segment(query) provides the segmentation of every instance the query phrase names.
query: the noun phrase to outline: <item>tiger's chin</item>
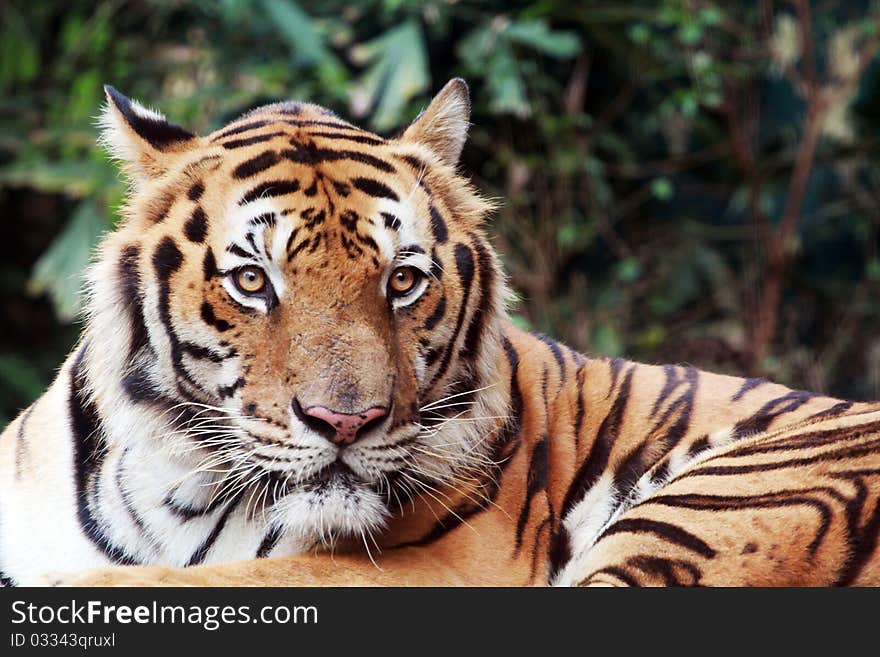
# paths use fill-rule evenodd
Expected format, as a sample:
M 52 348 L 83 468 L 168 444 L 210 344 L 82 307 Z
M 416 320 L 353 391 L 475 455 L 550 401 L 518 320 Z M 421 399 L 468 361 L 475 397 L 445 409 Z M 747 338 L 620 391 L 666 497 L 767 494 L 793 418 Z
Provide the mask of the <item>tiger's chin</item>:
M 379 492 L 344 466 L 337 463 L 326 468 L 316 476 L 289 492 L 272 507 L 272 524 L 282 529 L 285 534 L 296 535 L 331 548 L 339 539 L 350 538 L 367 540 L 367 537 L 383 529 L 389 516 L 388 508 Z

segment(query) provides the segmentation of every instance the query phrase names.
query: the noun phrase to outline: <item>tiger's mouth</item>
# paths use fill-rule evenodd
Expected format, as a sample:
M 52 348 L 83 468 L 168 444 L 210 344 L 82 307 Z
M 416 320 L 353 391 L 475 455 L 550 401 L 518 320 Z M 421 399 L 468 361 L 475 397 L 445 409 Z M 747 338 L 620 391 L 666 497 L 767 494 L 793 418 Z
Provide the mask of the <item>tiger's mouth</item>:
M 370 486 L 368 482 L 359 477 L 349 466 L 338 459 L 317 471 L 301 484 L 304 489 L 312 492 L 316 492 L 333 487 L 352 490 L 356 487 Z

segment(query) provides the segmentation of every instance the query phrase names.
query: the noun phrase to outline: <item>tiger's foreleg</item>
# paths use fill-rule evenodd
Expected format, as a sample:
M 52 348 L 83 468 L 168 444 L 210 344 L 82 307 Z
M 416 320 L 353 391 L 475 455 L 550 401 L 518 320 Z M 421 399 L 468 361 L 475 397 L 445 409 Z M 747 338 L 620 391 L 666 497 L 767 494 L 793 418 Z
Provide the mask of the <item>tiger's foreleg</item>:
M 307 554 L 294 557 L 249 560 L 235 563 L 183 568 L 140 566 L 101 569 L 71 576 L 56 577 L 49 585 L 85 587 L 102 586 L 239 586 L 270 587 L 305 586 L 458 586 L 474 584 L 471 574 L 422 548 L 402 548 L 384 552 L 373 560 L 366 555 Z

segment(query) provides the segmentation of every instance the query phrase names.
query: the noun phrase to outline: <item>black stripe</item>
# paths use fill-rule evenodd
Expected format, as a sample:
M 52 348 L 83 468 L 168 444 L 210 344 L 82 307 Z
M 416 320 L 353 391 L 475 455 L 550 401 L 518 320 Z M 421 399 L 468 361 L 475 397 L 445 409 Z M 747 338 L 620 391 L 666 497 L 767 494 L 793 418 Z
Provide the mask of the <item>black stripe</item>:
M 277 222 L 277 218 L 274 212 L 266 212 L 252 218 L 248 222 L 248 226 L 260 226 L 266 228 L 275 226 Z
M 852 499 L 846 502 L 845 510 L 847 521 L 847 530 L 849 553 L 849 560 L 836 581 L 834 586 L 845 586 L 850 585 L 854 582 L 875 553 L 880 534 L 880 503 L 875 498 L 873 511 L 868 515 L 867 520 L 863 522 L 868 494 L 867 487 L 861 479 L 862 474 L 855 472 L 850 473 L 835 473 L 835 478 L 850 479 L 856 489 L 856 493 Z M 871 471 L 870 476 L 876 476 L 879 472 Z
M 123 389 L 130 400 L 135 403 L 158 405 L 169 409 L 176 402 L 165 395 L 161 390 L 149 377 L 147 371 L 141 369 L 137 369 L 124 375 L 121 381 Z
M 84 360 L 87 346 L 83 346 L 79 350 L 69 374 L 68 405 L 69 420 L 73 442 L 73 459 L 78 521 L 85 535 L 111 562 L 126 565 L 136 564 L 136 559 L 106 536 L 97 520 L 93 517 L 90 506 L 90 499 L 95 477 L 103 465 L 104 453 L 104 444 L 101 436 L 102 428 L 97 406 L 84 389 Z
M 446 350 L 442 347 L 435 347 L 428 350 L 425 354 L 425 361 L 426 367 L 432 367 L 437 361 L 444 352 Z
M 120 259 L 118 268 L 120 295 L 127 311 L 130 331 L 128 362 L 131 363 L 138 354 L 147 346 L 149 341 L 141 294 L 141 276 L 138 267 L 138 262 L 141 251 L 139 246 L 133 245 L 125 248 Z
M 290 140 L 295 149 L 286 149 L 281 152 L 281 156 L 294 162 L 315 166 L 322 163 L 346 160 L 353 161 L 375 168 L 385 173 L 393 174 L 397 171 L 391 164 L 375 156 L 357 151 L 326 149 L 316 147 L 313 143 L 302 144 L 294 140 Z
M 470 247 L 462 243 L 456 243 L 455 248 L 455 260 L 463 295 L 459 309 L 455 328 L 444 352 L 439 369 L 433 378 L 429 387 L 433 387 L 436 382 L 440 381 L 447 371 L 459 335 L 462 329 L 468 306 L 474 274 L 474 266 L 473 253 Z
M 385 212 L 380 213 L 384 220 L 385 227 L 396 231 L 399 231 L 401 227 L 401 223 L 399 219 L 392 214 Z
M 186 564 L 186 568 L 203 563 L 209 551 L 216 541 L 223 529 L 229 517 L 238 505 L 241 499 L 241 494 L 228 502 L 228 506 L 222 511 L 218 520 L 213 529 L 206 539 L 192 555 Z
M 544 334 L 536 333 L 535 336 L 550 347 L 552 353 L 560 369 L 560 379 L 564 382 L 566 375 L 566 365 L 563 353 L 559 343 Z
M 686 380 L 684 375 L 679 376 L 677 367 L 673 365 L 664 365 L 663 368 L 665 379 L 664 385 L 652 408 L 651 415 L 655 415 L 663 404 L 679 385 L 684 384 Z
M 707 435 L 704 435 L 693 442 L 689 448 L 687 454 L 687 459 L 692 459 L 709 448 L 709 440 Z
M 438 243 L 443 244 L 448 240 L 448 232 L 446 224 L 438 209 L 432 204 L 430 207 L 430 213 L 432 232 L 435 239 Z
M 159 317 L 169 341 L 172 365 L 176 373 L 194 388 L 204 393 L 200 386 L 191 376 L 182 364 L 182 346 L 172 324 L 170 305 L 171 299 L 171 276 L 180 269 L 183 263 L 183 256 L 175 242 L 170 236 L 166 236 L 158 245 L 154 251 L 152 261 L 159 283 L 158 305 Z M 178 392 L 184 399 L 191 400 L 192 396 L 178 384 Z
M 609 361 L 609 370 L 611 379 L 609 389 L 606 395 L 606 399 L 609 398 L 614 391 L 616 387 L 620 372 L 628 362 L 624 359 L 620 358 L 614 358 Z
M 621 581 L 626 585 L 630 587 L 641 587 L 640 583 L 635 578 L 620 567 L 611 566 L 602 569 L 593 573 L 583 580 L 578 583 L 578 586 L 584 586 L 589 584 L 589 581 L 601 575 L 609 575 Z
M 576 451 L 579 447 L 585 416 L 585 411 L 584 388 L 586 376 L 586 365 L 581 365 L 578 369 L 576 375 L 576 392 L 577 396 L 576 409 L 575 430 L 574 434 Z
M 196 207 L 191 216 L 184 225 L 184 232 L 186 236 L 191 242 L 200 243 L 204 241 L 207 231 L 207 217 L 201 207 Z
M 232 172 L 232 176 L 237 179 L 249 178 L 279 163 L 281 159 L 277 151 L 266 151 L 238 165 Z
M 492 309 L 490 304 L 493 297 L 494 289 L 495 272 L 490 254 L 484 245 L 479 239 L 475 239 L 474 243 L 477 253 L 477 261 L 479 273 L 479 284 L 480 296 L 476 303 L 467 329 L 461 354 L 473 363 L 481 351 L 482 339 L 485 327 L 485 320 L 488 310 Z
M 208 301 L 203 301 L 200 311 L 201 317 L 204 322 L 221 332 L 227 331 L 235 326 L 225 320 L 217 318 L 211 305 Z
M 815 536 L 807 548 L 811 555 L 815 554 L 830 526 L 834 513 L 826 502 L 807 496 L 811 493 L 822 493 L 837 497 L 837 492 L 832 488 L 811 488 L 801 490 L 783 491 L 759 495 L 739 496 L 728 496 L 701 494 L 657 495 L 650 497 L 645 503 L 649 505 L 655 505 L 696 510 L 719 511 L 737 511 L 747 509 L 775 509 L 793 506 L 808 506 L 817 511 L 822 519 Z
M 277 526 L 273 526 L 264 537 L 256 553 L 256 558 L 265 558 L 277 544 L 283 534 L 281 528 Z
M 865 424 L 847 427 L 833 427 L 829 429 L 811 431 L 806 433 L 794 434 L 789 434 L 771 441 L 748 444 L 724 452 L 723 457 L 738 457 L 769 454 L 774 452 L 802 450 L 820 447 L 827 447 L 836 443 L 859 440 L 873 429 L 880 430 L 880 422 L 873 422 Z
M 296 127 L 312 127 L 317 126 L 322 127 L 326 127 L 363 132 L 361 129 L 356 126 L 340 120 L 336 121 L 312 120 L 307 119 L 303 120 L 283 120 L 283 123 Z
M 218 386 L 218 397 L 222 399 L 230 398 L 234 396 L 238 389 L 242 388 L 246 382 L 243 377 L 240 377 L 229 386 Z
M 420 174 L 427 169 L 427 164 L 423 161 L 417 157 L 412 155 L 399 155 L 398 157 L 414 170 L 415 174 Z
M 203 273 L 205 281 L 209 281 L 219 274 L 212 248 L 208 247 L 203 258 Z
M 300 242 L 293 250 L 289 252 L 287 257 L 287 261 L 290 262 L 303 250 L 308 247 L 311 242 L 311 239 L 307 237 Z
M 653 485 L 658 486 L 666 482 L 670 475 L 670 460 L 668 456 L 656 466 L 651 474 L 650 478 Z
M 360 177 L 350 180 L 354 187 L 368 195 L 377 198 L 387 198 L 395 201 L 399 201 L 398 195 L 386 185 L 373 179 Z
M 517 522 L 515 547 L 517 551 L 521 548 L 525 528 L 530 514 L 533 497 L 539 492 L 546 489 L 549 469 L 549 441 L 545 435 L 535 444 L 529 465 L 527 477 L 525 499 Z
M 423 327 L 426 330 L 433 330 L 445 314 L 446 306 L 446 297 L 445 296 L 441 296 L 433 312 L 424 322 Z
M 187 193 L 188 199 L 192 201 L 198 201 L 201 197 L 204 192 L 204 187 L 203 183 L 199 182 L 195 182 L 189 189 Z
M 329 139 L 351 141 L 359 143 L 364 143 L 372 145 L 381 145 L 386 143 L 384 139 L 363 134 L 354 134 L 338 132 L 330 132 L 324 131 L 322 132 L 310 132 L 309 136 Z
M 694 368 L 687 368 L 680 381 L 687 385 L 685 391 L 672 403 L 667 408 L 638 446 L 627 455 L 615 473 L 615 487 L 626 495 L 629 502 L 637 483 L 646 472 L 657 463 L 657 451 L 664 455 L 669 453 L 681 440 L 690 428 L 692 412 L 697 393 L 699 381 L 699 371 Z M 657 435 L 664 427 L 668 427 L 662 436 Z M 666 380 L 678 380 L 677 375 Z M 680 384 L 669 386 L 670 391 Z M 675 413 L 675 421 L 668 425 Z M 660 404 L 655 403 L 655 408 Z
M 276 132 L 268 133 L 240 139 L 231 140 L 222 144 L 223 147 L 230 150 L 249 146 L 267 141 L 279 136 L 285 136 L 285 132 L 278 131 Z
M 238 134 L 267 125 L 270 121 L 262 120 L 256 120 L 258 121 L 253 121 L 229 128 L 214 137 L 212 141 L 217 141 L 233 135 Z
M 854 405 L 853 402 L 847 401 L 840 402 L 822 411 L 820 411 L 810 416 L 809 420 L 815 420 L 841 415 L 850 409 Z
M 743 381 L 743 383 L 737 392 L 731 397 L 731 401 L 739 401 L 748 391 L 770 382 L 765 379 L 761 378 L 748 378 Z
M 724 476 L 773 471 L 791 467 L 798 467 L 830 461 L 838 461 L 870 455 L 880 452 L 880 440 L 874 440 L 865 444 L 833 451 L 814 456 L 767 463 L 752 464 L 736 466 L 706 466 L 690 470 L 681 475 L 681 478 L 697 476 Z M 723 454 L 719 456 L 728 456 L 728 454 Z M 868 432 L 859 432 L 863 435 Z
M 261 183 L 246 193 L 239 202 L 240 206 L 261 198 L 272 197 L 276 197 L 297 192 L 300 188 L 299 180 L 275 180 Z
M 599 542 L 611 536 L 623 533 L 643 534 L 648 533 L 653 534 L 667 541 L 708 558 L 714 558 L 718 553 L 704 541 L 693 534 L 674 524 L 641 518 L 621 519 L 612 524 L 600 537 Z
M 289 252 L 294 241 L 300 230 L 299 226 L 292 230 L 289 236 L 285 246 L 285 252 Z
M 214 511 L 226 501 L 224 497 L 219 495 L 212 497 L 206 506 L 199 508 L 188 505 L 183 505 L 174 498 L 176 490 L 171 490 L 163 501 L 163 506 L 172 514 L 185 522 L 193 518 L 206 515 Z
M 238 354 L 234 349 L 230 349 L 230 352 L 224 355 L 218 353 L 209 347 L 189 342 L 181 342 L 180 347 L 181 351 L 199 360 L 207 360 L 218 364 L 229 358 Z
M 626 564 L 641 571 L 650 576 L 662 578 L 665 586 L 697 586 L 702 576 L 701 570 L 693 564 L 682 560 L 674 560 L 645 555 L 638 555 L 627 559 Z M 676 568 L 682 569 L 690 575 L 690 581 L 682 582 L 676 574 Z
M 627 373 L 611 408 L 599 428 L 589 456 L 583 463 L 575 475 L 569 488 L 566 493 L 560 515 L 563 520 L 576 504 L 581 501 L 607 468 L 612 448 L 619 434 L 627 407 L 635 367 L 633 365 Z
M 399 252 L 402 254 L 409 254 L 414 253 L 421 254 L 425 254 L 425 250 L 420 246 L 416 244 L 410 244 L 399 248 Z
M 734 428 L 733 433 L 735 439 L 739 439 L 766 431 L 775 419 L 785 414 L 796 410 L 815 397 L 820 396 L 815 393 L 804 391 L 791 391 L 786 394 L 767 402 L 752 416 L 737 423 Z
M 257 258 L 256 254 L 248 251 L 240 246 L 236 244 L 231 244 L 226 247 L 226 251 L 232 254 L 245 259 L 250 258 Z

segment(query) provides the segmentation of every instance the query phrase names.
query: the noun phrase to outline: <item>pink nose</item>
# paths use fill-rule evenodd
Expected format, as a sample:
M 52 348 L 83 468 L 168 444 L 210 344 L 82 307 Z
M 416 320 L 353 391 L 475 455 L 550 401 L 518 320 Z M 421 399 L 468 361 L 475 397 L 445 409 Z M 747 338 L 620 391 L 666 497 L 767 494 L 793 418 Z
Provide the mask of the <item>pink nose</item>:
M 326 424 L 328 429 L 332 429 L 332 432 L 328 431 L 322 432 L 336 445 L 348 445 L 354 443 L 360 436 L 358 435 L 365 426 L 387 415 L 388 411 L 385 407 L 377 406 L 355 414 L 340 413 L 321 406 L 313 406 L 303 410 L 304 414 L 321 421 Z

